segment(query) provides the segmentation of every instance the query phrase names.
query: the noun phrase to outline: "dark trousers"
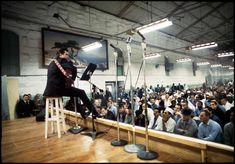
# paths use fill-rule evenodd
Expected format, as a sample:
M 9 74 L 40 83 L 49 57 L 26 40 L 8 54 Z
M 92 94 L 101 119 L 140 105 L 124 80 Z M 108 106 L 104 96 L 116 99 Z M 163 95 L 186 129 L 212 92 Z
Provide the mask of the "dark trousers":
M 63 96 L 74 97 L 79 97 L 82 101 L 84 105 L 88 108 L 90 112 L 92 111 L 92 107 L 93 107 L 91 102 L 87 96 L 84 90 L 72 87 L 68 88 L 61 89 L 60 91 L 57 91 L 59 95 Z

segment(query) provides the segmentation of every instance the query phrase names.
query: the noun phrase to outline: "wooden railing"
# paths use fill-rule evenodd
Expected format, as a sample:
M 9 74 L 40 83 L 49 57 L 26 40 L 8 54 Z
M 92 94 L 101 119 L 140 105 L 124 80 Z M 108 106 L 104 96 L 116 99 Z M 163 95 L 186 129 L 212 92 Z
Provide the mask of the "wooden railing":
M 176 157 L 184 159 L 188 161 L 197 162 L 233 162 L 234 160 L 233 153 L 234 155 L 234 147 L 212 142 L 199 139 L 166 132 L 153 130 L 149 129 L 148 131 L 149 141 L 149 150 L 156 151 L 166 152 Z M 141 144 L 145 144 L 146 140 L 146 131 L 144 127 L 135 126 L 134 129 L 132 125 L 123 123 L 119 123 L 120 133 L 120 138 L 123 139 L 128 140 L 129 143 L 132 143 L 133 130 L 135 131 L 136 143 Z M 117 123 L 118 122 L 100 118 L 96 118 L 95 121 L 96 128 L 99 130 L 109 129 L 109 133 L 111 133 L 114 137 L 117 133 Z M 90 129 L 92 126 L 91 117 L 88 117 L 85 121 L 81 117 L 79 113 L 77 118 L 81 125 L 82 126 L 86 126 Z M 75 113 L 71 111 L 65 110 L 66 118 L 72 121 L 75 121 Z

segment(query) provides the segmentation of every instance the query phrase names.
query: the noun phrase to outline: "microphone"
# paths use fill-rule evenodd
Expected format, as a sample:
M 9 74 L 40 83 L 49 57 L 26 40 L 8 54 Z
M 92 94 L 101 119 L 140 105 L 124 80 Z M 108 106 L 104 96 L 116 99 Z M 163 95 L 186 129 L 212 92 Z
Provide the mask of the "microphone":
M 109 45 L 113 48 L 114 48 L 114 49 L 118 54 L 122 55 L 123 53 L 122 54 L 122 49 L 117 47 L 112 44 Z
M 126 42 L 126 43 L 130 43 L 132 40 L 131 36 L 130 38 L 129 36 Z
M 109 45 L 116 50 L 118 48 L 116 47 L 112 44 Z
M 138 30 L 137 33 L 141 36 L 142 40 L 145 40 L 145 38 Z

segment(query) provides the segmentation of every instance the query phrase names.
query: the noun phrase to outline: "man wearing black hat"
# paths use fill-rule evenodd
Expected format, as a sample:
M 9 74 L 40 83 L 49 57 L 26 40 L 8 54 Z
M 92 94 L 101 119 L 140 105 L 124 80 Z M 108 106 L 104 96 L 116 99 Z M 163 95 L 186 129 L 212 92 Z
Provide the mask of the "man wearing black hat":
M 178 120 L 175 128 L 175 131 L 174 131 L 176 134 L 180 134 L 186 136 L 192 137 L 196 137 L 197 133 L 197 124 L 191 117 L 192 110 L 187 108 L 186 108 L 182 110 L 182 113 L 183 117 Z
M 49 65 L 47 75 L 47 83 L 43 96 L 61 96 L 78 97 L 82 100 L 83 104 L 87 107 L 89 111 L 86 114 L 84 110 L 79 111 L 83 117 L 84 118 L 85 118 L 91 113 L 94 108 L 91 102 L 88 98 L 84 90 L 76 88 L 72 86 L 71 85 L 76 78 L 77 71 L 76 67 L 74 67 L 72 62 L 69 58 L 69 53 L 67 48 L 62 47 L 58 52 L 58 53 L 55 59 Z M 99 114 L 95 111 L 94 115 L 99 117 Z M 71 76 L 67 76 L 69 71 Z M 69 70 L 68 72 L 65 70 Z

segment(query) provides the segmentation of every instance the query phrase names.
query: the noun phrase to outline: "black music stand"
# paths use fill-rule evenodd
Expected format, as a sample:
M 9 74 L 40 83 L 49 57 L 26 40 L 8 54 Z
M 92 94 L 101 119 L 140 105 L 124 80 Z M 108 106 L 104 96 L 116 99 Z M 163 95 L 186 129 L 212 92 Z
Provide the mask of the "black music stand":
M 88 81 L 91 85 L 95 85 L 90 82 L 90 80 L 89 82 L 90 78 L 97 67 L 98 66 L 92 63 L 90 63 L 87 67 L 82 76 L 80 79 L 80 80 L 84 80 Z M 88 132 L 84 132 L 80 133 L 83 135 L 87 135 L 91 137 L 92 137 L 93 141 L 97 135 L 104 133 L 105 132 L 97 132 L 95 128 L 94 121 L 95 117 L 94 112 L 94 108 L 92 108 L 92 131 Z M 93 99 L 94 101 L 94 96 Z
M 82 80 L 89 81 L 90 79 L 90 78 L 97 67 L 98 66 L 92 63 L 90 63 L 85 70 L 81 78 L 79 79 Z

